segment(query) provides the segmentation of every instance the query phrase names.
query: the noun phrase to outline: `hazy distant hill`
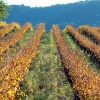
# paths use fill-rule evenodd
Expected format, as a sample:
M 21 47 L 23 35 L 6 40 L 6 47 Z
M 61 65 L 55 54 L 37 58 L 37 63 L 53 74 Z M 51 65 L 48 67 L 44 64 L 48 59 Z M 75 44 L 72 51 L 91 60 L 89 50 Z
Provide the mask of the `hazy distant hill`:
M 22 5 L 20 6 L 16 5 L 12 5 L 10 11 L 9 10 L 10 15 L 9 16 L 6 20 L 8 22 L 16 21 L 21 23 L 22 24 L 28 21 L 29 22 L 33 23 L 33 25 L 35 25 L 41 22 L 45 22 L 46 24 L 47 29 L 49 29 L 52 24 L 59 24 L 62 29 L 66 24 L 72 24 L 76 26 L 78 26 L 82 24 L 86 24 L 95 25 L 97 26 L 100 25 L 100 1 L 98 0 L 94 0 L 96 1 L 90 1 L 80 2 L 72 4 L 61 5 L 57 5 L 49 7 L 41 8 L 42 7 L 38 8 L 32 8 Z

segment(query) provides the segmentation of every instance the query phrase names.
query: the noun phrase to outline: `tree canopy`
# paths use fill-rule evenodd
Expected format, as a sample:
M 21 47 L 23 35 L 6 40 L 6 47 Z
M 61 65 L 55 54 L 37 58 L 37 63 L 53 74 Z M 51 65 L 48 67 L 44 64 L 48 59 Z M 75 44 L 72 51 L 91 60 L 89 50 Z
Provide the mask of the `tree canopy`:
M 2 20 L 2 19 L 7 17 L 8 13 L 8 8 L 7 4 L 6 4 L 1 0 L 0 1 L 0 20 Z

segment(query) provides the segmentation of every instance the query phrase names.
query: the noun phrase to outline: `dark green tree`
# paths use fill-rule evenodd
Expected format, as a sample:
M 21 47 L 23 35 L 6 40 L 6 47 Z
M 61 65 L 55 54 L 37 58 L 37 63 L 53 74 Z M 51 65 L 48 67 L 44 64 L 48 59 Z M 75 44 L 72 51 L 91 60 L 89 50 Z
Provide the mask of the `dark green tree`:
M 7 17 L 8 13 L 8 8 L 7 4 L 6 4 L 1 0 L 0 1 L 0 20 L 2 20 L 2 19 Z

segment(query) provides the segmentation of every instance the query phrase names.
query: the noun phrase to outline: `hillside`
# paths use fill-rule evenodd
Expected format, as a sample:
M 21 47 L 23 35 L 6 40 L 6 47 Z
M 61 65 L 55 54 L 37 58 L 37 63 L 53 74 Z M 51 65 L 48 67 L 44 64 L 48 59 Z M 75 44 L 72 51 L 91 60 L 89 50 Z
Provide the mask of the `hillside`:
M 33 25 L 37 24 L 41 22 L 45 22 L 47 26 L 47 29 L 49 29 L 52 24 L 59 24 L 61 28 L 65 28 L 63 27 L 67 24 L 72 24 L 76 26 L 78 26 L 82 24 L 89 24 L 93 26 L 95 25 L 98 26 L 100 25 L 100 2 L 99 0 L 97 1 L 88 1 L 75 3 L 71 4 L 61 5 L 57 5 L 49 7 L 39 8 L 32 8 L 22 5 L 18 6 L 20 5 L 12 5 L 10 10 L 9 13 L 10 13 L 8 18 L 5 20 L 8 22 L 16 21 L 22 24 L 28 21 L 29 22 L 33 23 Z

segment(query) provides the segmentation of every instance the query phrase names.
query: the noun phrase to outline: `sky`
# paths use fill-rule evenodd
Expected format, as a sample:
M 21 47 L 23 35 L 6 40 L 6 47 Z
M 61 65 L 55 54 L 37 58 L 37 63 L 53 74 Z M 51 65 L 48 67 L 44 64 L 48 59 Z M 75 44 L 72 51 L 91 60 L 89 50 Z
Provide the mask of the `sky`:
M 19 5 L 23 4 L 27 6 L 36 7 L 40 7 L 41 6 L 42 7 L 54 5 L 59 4 L 63 4 L 72 3 L 80 1 L 86 1 L 84 0 L 2 0 L 5 2 L 9 5 L 13 5 L 14 4 Z

